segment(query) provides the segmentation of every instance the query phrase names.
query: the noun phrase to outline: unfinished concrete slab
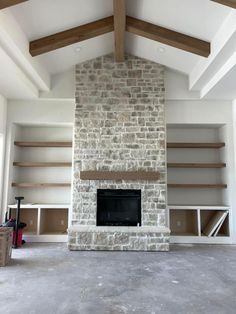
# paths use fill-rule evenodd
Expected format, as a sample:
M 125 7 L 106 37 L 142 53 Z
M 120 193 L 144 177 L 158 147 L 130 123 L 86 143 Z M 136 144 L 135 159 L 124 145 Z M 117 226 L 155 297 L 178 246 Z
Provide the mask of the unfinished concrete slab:
M 236 246 L 194 246 L 190 245 L 172 246 L 170 253 L 118 252 L 69 252 L 65 244 L 27 244 L 22 248 L 13 251 L 13 260 L 9 266 L 0 269 L 0 312 L 4 314 L 26 313 L 31 314 L 128 314 L 155 314 L 159 313 L 170 314 L 212 314 L 236 314 Z

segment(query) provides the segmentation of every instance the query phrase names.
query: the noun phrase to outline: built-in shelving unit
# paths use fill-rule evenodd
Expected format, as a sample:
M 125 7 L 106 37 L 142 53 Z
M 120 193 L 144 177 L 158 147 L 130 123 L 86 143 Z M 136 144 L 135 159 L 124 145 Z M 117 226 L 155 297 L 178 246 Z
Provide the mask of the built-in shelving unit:
M 172 149 L 185 149 L 183 150 L 190 149 L 217 149 L 221 148 L 225 146 L 225 143 L 187 143 L 179 142 L 173 143 L 175 142 L 169 143 L 168 141 L 167 146 L 167 148 Z M 217 183 L 212 184 L 210 183 L 168 183 L 168 187 L 171 188 L 201 188 L 213 189 L 211 188 L 222 189 L 227 188 L 227 184 Z M 169 168 L 222 168 L 226 167 L 226 163 L 168 163 L 167 166 Z M 186 152 L 182 154 L 186 156 Z
M 223 136 L 222 125 L 213 126 L 205 125 L 169 125 L 167 128 L 167 136 L 168 140 L 167 147 L 167 168 L 168 204 L 174 204 L 169 206 L 169 216 L 172 242 L 183 243 L 228 243 L 230 240 L 230 208 L 224 203 L 227 199 L 227 185 L 225 172 L 227 169 L 227 164 L 225 161 L 225 144 Z M 227 212 L 227 216 L 217 235 L 209 237 L 205 235 L 202 231 L 207 223 L 216 215 L 217 211 L 223 211 Z
M 170 217 L 170 226 L 172 238 L 172 242 L 177 243 L 230 243 L 229 232 L 229 222 L 230 208 L 226 206 L 191 206 L 169 205 Z M 219 231 L 216 236 L 211 236 L 209 237 L 204 234 L 204 230 L 206 226 L 211 220 L 218 211 L 227 213 L 227 216 L 224 221 Z
M 68 215 L 70 205 L 66 204 L 23 204 L 21 210 L 21 220 L 25 222 L 27 226 L 24 230 L 24 234 L 27 241 L 34 242 L 63 242 L 67 241 Z M 9 215 L 14 219 L 16 215 L 16 205 L 8 205 L 8 211 Z
M 10 162 L 12 166 L 10 170 L 9 197 L 8 204 L 14 204 L 14 197 L 19 195 L 24 196 L 25 202 L 29 205 L 23 205 L 21 213 L 21 221 L 28 223 L 25 232 L 27 241 L 45 241 L 49 242 L 66 241 L 66 232 L 68 225 L 69 206 L 71 199 L 72 154 L 72 126 L 56 125 L 18 125 L 13 125 L 12 135 L 11 158 Z M 14 214 L 14 207 L 11 206 Z

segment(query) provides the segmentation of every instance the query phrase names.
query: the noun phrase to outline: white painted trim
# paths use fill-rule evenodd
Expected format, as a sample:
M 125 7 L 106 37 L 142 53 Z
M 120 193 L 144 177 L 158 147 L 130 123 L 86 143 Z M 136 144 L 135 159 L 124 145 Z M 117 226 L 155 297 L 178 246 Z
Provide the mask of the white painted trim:
M 66 235 L 31 235 L 23 235 L 23 239 L 27 242 L 36 243 L 67 243 L 68 241 L 68 236 Z
M 198 232 L 198 236 L 201 236 L 201 210 L 199 209 L 197 209 L 197 222 Z
M 220 80 L 226 76 L 226 75 L 236 64 L 236 51 L 225 63 L 208 82 L 202 89 L 200 93 L 200 97 L 202 98 L 208 94 L 213 88 L 216 84 L 220 82 Z
M 16 21 L 14 17 L 9 10 L 5 11 L 0 11 L 0 45 L 5 51 L 16 65 L 18 65 L 24 73 L 35 85 L 37 85 L 38 90 L 46 91 L 50 91 L 50 76 L 46 69 L 40 64 L 38 60 L 32 57 L 29 52 L 29 45 L 28 40 Z
M 174 210 L 229 210 L 230 208 L 229 206 L 225 206 L 219 205 L 220 206 L 214 205 L 216 206 L 200 205 L 168 205 L 168 208 Z
M 68 204 L 26 204 L 22 203 L 21 206 L 21 208 L 28 208 L 32 209 L 32 208 L 36 209 L 40 208 L 45 209 L 43 208 L 48 209 L 69 209 L 70 207 L 70 205 Z M 8 208 L 17 208 L 17 205 L 15 204 L 11 205 L 8 205 Z
M 170 243 L 181 244 L 233 244 L 231 237 L 216 237 L 198 236 L 171 236 L 170 239 Z
M 227 43 L 236 30 L 236 14 L 235 10 L 232 10 L 228 17 L 218 31 L 211 43 L 211 53 L 209 57 L 207 58 L 202 58 L 195 67 L 192 71 L 189 76 L 189 88 L 190 90 L 194 90 L 204 74 L 209 67 L 217 57 L 217 56 Z
M 12 89 L 10 89 L 11 93 L 6 91 L 2 91 L 2 92 L 6 98 L 10 99 L 15 97 L 21 93 L 21 97 L 25 95 L 26 95 L 31 98 L 38 98 L 39 94 L 38 88 L 37 87 L 28 77 L 25 73 L 12 59 L 0 45 L 0 50 L 1 70 L 1 80 L 5 80 L 5 81 L 1 81 L 1 88 L 3 89 L 5 85 L 6 80 L 11 81 L 12 84 L 17 84 L 17 91 L 13 97 L 12 98 Z M 5 69 L 7 69 L 8 73 L 4 72 Z M 9 91 L 9 87 L 5 89 Z M 24 94 L 22 92 L 23 90 Z

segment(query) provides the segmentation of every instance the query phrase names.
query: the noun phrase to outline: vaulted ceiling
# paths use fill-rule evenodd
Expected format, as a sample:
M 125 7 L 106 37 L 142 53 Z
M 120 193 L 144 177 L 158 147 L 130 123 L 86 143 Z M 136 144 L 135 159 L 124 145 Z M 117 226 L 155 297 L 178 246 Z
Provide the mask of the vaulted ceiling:
M 126 0 L 126 15 L 151 24 L 192 37 L 197 41 L 191 45 L 197 45 L 192 49 L 187 49 L 179 44 L 182 40 L 186 43 L 186 38 L 177 37 L 176 43 L 172 44 L 170 40 L 164 40 L 158 36 L 158 29 L 149 29 L 150 24 L 140 24 L 129 18 L 126 19 L 126 28 L 124 50 L 129 53 L 155 61 L 189 76 L 190 89 L 199 90 L 202 95 L 207 92 L 211 82 L 224 65 L 231 57 L 231 64 L 234 49 L 233 38 L 236 34 L 236 14 L 234 8 L 236 4 L 236 0 L 223 0 L 219 1 L 203 0 Z M 0 8 L 9 7 L 0 11 L 0 26 L 5 23 L 6 31 L 13 41 L 17 44 L 21 37 L 10 34 L 14 24 L 18 31 L 22 31 L 24 38 L 28 43 L 54 34 L 114 15 L 113 0 L 30 0 L 26 1 L 18 0 L 0 0 Z M 108 24 L 107 33 L 88 39 L 68 45 L 45 53 L 33 53 L 32 47 L 29 55 L 29 46 L 25 57 L 30 63 L 27 76 L 33 71 L 37 72 L 33 82 L 43 91 L 43 85 L 47 85 L 48 76 L 65 71 L 76 64 L 114 51 L 114 34 Z M 3 42 L 0 31 L 0 49 Z M 121 23 L 120 16 L 117 23 Z M 195 48 L 199 46 L 199 52 Z M 26 49 L 22 47 L 21 52 Z M 55 37 L 51 39 L 55 42 Z

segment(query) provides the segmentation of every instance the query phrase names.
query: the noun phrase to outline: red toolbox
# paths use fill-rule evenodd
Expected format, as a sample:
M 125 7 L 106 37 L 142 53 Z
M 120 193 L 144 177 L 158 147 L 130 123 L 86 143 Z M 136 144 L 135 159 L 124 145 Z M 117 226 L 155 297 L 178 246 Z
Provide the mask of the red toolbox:
M 22 245 L 23 231 L 23 229 L 18 229 L 18 234 L 17 243 L 17 247 L 21 247 Z M 13 244 L 15 244 L 16 232 L 15 230 L 13 233 Z

